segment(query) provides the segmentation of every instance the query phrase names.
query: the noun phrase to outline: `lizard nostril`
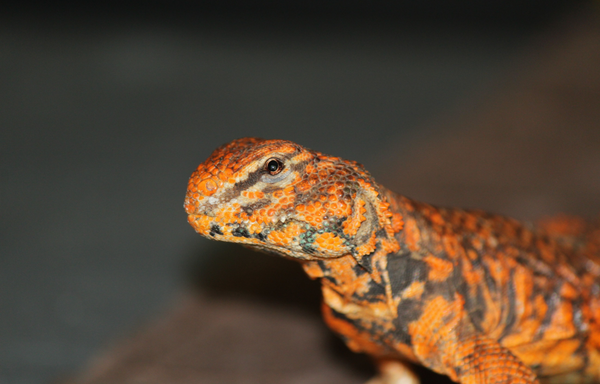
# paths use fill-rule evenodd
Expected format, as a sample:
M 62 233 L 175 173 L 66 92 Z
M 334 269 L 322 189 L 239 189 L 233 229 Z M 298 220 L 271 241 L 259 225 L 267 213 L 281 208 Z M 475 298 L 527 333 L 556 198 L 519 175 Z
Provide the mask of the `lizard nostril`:
M 216 192 L 218 188 L 218 186 L 216 182 L 212 179 L 208 178 L 203 180 L 198 184 L 198 189 L 206 196 L 210 196 Z

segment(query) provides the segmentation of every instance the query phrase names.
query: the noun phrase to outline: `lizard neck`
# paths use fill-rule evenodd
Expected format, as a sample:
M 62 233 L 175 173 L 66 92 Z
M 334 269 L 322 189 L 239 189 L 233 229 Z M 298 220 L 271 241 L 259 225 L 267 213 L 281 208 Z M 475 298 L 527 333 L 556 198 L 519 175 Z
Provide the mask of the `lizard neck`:
M 414 219 L 417 203 L 403 196 L 397 194 L 378 184 L 375 190 L 370 193 L 364 193 L 356 200 L 352 216 L 359 216 L 363 220 L 351 217 L 347 220 L 348 226 L 355 225 L 351 222 L 358 220 L 356 232 L 367 232 L 361 236 L 363 240 L 357 244 L 354 252 L 335 258 L 302 261 L 303 267 L 308 275 L 313 279 L 332 276 L 340 274 L 348 274 L 350 270 L 355 270 L 360 273 L 367 272 L 377 283 L 381 283 L 380 275 L 386 266 L 384 261 L 388 254 L 397 253 L 402 248 L 401 244 L 409 243 L 413 251 L 417 248 L 420 241 L 419 230 Z M 411 224 L 408 235 L 404 229 L 406 220 Z M 363 208 L 366 204 L 370 209 Z
M 302 264 L 306 273 L 313 279 L 320 279 L 323 293 L 323 314 L 330 327 L 345 337 L 351 349 L 370 353 L 374 355 L 384 355 L 392 353 L 384 343 L 374 341 L 369 335 L 369 329 L 375 324 L 382 330 L 391 332 L 394 328 L 400 296 L 394 296 L 389 273 L 388 262 L 390 254 L 397 253 L 401 246 L 389 247 L 390 241 L 385 231 L 378 228 L 375 232 L 376 246 L 372 252 L 359 256 L 349 254 L 336 258 L 306 261 Z M 403 215 L 408 212 L 406 207 L 410 207 L 409 200 L 401 198 L 391 192 L 381 188 L 379 192 L 382 199 L 388 204 L 389 216 L 397 221 L 395 227 L 398 231 L 393 235 L 396 242 L 400 241 Z M 413 356 L 408 347 L 403 356 L 409 359 Z M 370 226 L 375 226 L 372 222 Z
M 376 216 L 372 215 L 370 219 L 377 222 L 366 223 L 366 226 L 371 229 L 369 241 L 366 245 L 361 245 L 356 248 L 365 250 L 369 252 L 360 252 L 329 259 L 303 261 L 302 264 L 305 271 L 312 279 L 321 279 L 325 292 L 327 288 L 335 291 L 346 298 L 361 298 L 369 292 L 377 291 L 386 296 L 385 301 L 391 300 L 391 292 L 386 292 L 390 286 L 387 264 L 389 255 L 400 251 L 406 241 L 406 235 L 403 230 L 405 218 L 411 223 L 415 223 L 414 216 L 415 206 L 413 201 L 388 190 L 384 187 L 378 186 L 377 200 L 369 202 L 374 206 L 380 207 L 381 211 Z M 409 234 L 414 245 L 418 247 L 418 230 L 414 225 Z

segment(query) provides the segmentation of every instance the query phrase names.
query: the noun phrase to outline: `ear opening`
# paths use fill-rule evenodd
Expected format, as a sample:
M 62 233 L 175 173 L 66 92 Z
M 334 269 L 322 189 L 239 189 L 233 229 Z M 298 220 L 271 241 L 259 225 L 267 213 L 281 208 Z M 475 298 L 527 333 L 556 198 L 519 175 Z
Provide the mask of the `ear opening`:
M 398 213 L 392 211 L 386 195 L 380 193 L 377 187 L 363 180 L 359 179 L 361 186 L 359 195 L 355 200 L 353 207 L 353 217 L 355 217 L 355 209 L 358 209 L 363 219 L 356 231 L 354 243 L 356 247 L 353 255 L 359 264 L 369 264 L 360 261 L 364 256 L 372 254 L 379 248 L 386 253 L 393 253 L 400 250 L 400 246 L 394 235 L 402 229 L 402 216 Z

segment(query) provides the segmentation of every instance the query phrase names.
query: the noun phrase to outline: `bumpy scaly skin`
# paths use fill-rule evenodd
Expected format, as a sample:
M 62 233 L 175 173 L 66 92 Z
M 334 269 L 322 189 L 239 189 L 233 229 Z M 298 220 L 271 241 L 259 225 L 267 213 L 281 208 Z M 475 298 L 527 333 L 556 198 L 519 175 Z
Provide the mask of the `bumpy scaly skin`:
M 198 233 L 212 239 L 241 243 L 299 260 L 310 277 L 321 279 L 324 299 L 323 312 L 327 324 L 343 338 L 351 349 L 370 354 L 381 364 L 382 376 L 371 382 L 390 384 L 416 380 L 403 364 L 409 362 L 420 364 L 464 384 L 559 382 L 600 382 L 600 225 L 568 217 L 549 220 L 535 227 L 507 218 L 482 212 L 438 208 L 399 196 L 378 185 L 360 164 L 312 151 L 288 141 L 246 138 L 234 141 L 217 149 L 190 177 L 185 204 L 189 222 Z

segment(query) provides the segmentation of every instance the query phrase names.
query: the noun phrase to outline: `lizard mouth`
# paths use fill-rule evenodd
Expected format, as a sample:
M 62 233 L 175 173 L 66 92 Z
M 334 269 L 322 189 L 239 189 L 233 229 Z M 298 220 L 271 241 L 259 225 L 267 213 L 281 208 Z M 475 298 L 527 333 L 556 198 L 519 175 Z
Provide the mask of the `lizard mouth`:
M 224 225 L 218 220 L 218 216 L 214 215 L 198 214 L 190 214 L 188 217 L 188 222 L 194 229 L 198 233 L 208 238 L 217 240 L 242 243 L 251 244 L 263 245 L 266 238 L 262 233 L 253 234 L 242 224 L 237 223 Z
M 210 235 L 211 229 L 213 225 L 213 221 L 216 217 L 215 215 L 205 214 L 193 213 L 188 215 L 188 222 L 194 229 L 198 233 L 202 235 L 206 236 Z M 223 234 L 220 230 L 216 233 Z
M 272 253 L 291 258 L 307 260 L 317 260 L 330 258 L 330 256 L 324 255 L 316 247 L 319 242 L 318 238 L 320 234 L 314 233 L 304 234 L 298 222 L 291 222 L 286 226 L 264 229 L 257 233 L 251 231 L 242 223 L 235 223 L 221 222 L 218 215 L 212 216 L 201 214 L 189 214 L 188 221 L 195 231 L 205 237 L 214 240 L 238 243 L 244 244 L 268 253 Z M 335 254 L 336 257 L 341 255 Z

